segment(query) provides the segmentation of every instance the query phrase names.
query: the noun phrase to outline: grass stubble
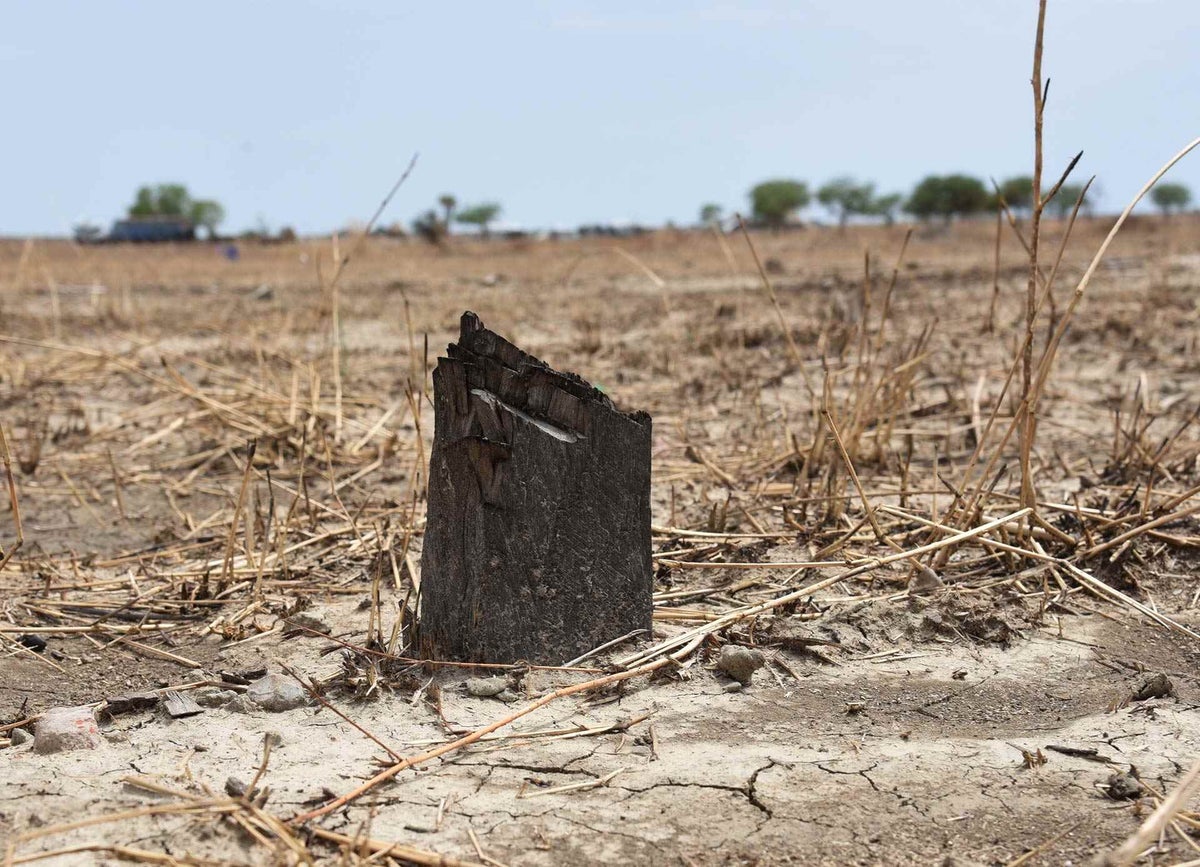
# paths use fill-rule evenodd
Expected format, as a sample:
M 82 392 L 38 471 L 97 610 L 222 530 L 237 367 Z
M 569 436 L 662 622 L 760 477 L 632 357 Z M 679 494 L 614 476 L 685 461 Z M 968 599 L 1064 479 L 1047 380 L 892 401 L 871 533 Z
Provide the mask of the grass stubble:
M 1040 0 L 1031 81 L 1034 98 L 1033 207 L 1024 224 L 1001 202 L 991 254 L 991 293 L 985 318 L 972 329 L 1008 348 L 998 393 L 987 395 L 984 380 L 930 397 L 941 322 L 895 323 L 914 231 L 905 232 L 881 295 L 871 253 L 864 255 L 861 282 L 834 297 L 844 311 L 798 327 L 757 246 L 781 241 L 740 228 L 753 269 L 741 271 L 731 326 L 683 337 L 675 348 L 711 357 L 713 386 L 737 402 L 746 427 L 706 433 L 712 419 L 685 401 L 657 414 L 665 445 L 656 450 L 655 489 L 671 491 L 670 524 L 654 526 L 656 564 L 689 585 L 655 594 L 656 639 L 590 670 L 566 665 L 557 675 L 575 679 L 482 726 L 409 754 L 356 724 L 344 704 L 448 665 L 408 656 L 421 593 L 415 554 L 423 529 L 430 330 L 440 330 L 454 299 L 410 301 L 410 287 L 401 289 L 408 348 L 402 383 L 389 385 L 369 357 L 348 375 L 343 308 L 364 305 L 367 291 L 343 282 L 350 262 L 365 259 L 364 285 L 374 280 L 369 232 L 414 166 L 410 165 L 347 253 L 332 239 L 330 276 L 316 244 L 296 248 L 317 273 L 319 303 L 277 308 L 251 345 L 231 340 L 223 362 L 170 347 L 172 322 L 153 328 L 153 312 L 131 306 L 127 287 L 116 299 L 54 279 L 51 260 L 41 266 L 49 298 L 46 334 L 4 332 L 10 409 L 29 396 L 19 424 L 0 422 L 0 444 L 13 534 L 0 552 L 0 575 L 13 594 L 0 630 L 0 648 L 61 670 L 59 664 L 16 643 L 18 633 L 70 636 L 194 669 L 203 667 L 172 647 L 190 636 L 216 634 L 229 646 L 279 637 L 305 597 L 370 593 L 362 641 L 337 641 L 357 667 L 354 680 L 293 677 L 387 753 L 385 766 L 356 787 L 296 816 L 277 816 L 250 796 L 223 798 L 195 783 L 181 789 L 134 777 L 126 782 L 174 801 L 25 832 L 8 841 L 5 865 L 91 851 L 142 863 L 216 863 L 113 842 L 39 849 L 55 836 L 168 812 L 238 827 L 254 846 L 287 863 L 398 861 L 425 864 L 497 863 L 476 843 L 475 863 L 371 837 L 367 822 L 349 836 L 320 827 L 320 818 L 344 809 L 399 774 L 507 734 L 515 722 L 553 703 L 699 663 L 736 627 L 772 611 L 792 611 L 815 623 L 830 601 L 902 601 L 915 594 L 945 594 L 990 606 L 1032 601 L 1043 618 L 1052 611 L 1142 617 L 1182 637 L 1200 638 L 1154 603 L 1112 586 L 1096 570 L 1152 551 L 1200 549 L 1184 523 L 1199 511 L 1193 413 L 1152 413 L 1140 382 L 1125 421 L 1117 408 L 1108 464 L 1097 473 L 1089 455 L 1056 456 L 1065 477 L 1086 466 L 1094 478 L 1088 504 L 1044 497 L 1038 480 L 1054 463 L 1038 453 L 1048 407 L 1068 402 L 1053 393 L 1055 362 L 1093 279 L 1137 203 L 1168 170 L 1200 143 L 1194 140 L 1156 172 L 1105 233 L 1061 312 L 1053 295 L 1056 281 L 1074 267 L 1068 254 L 1083 195 L 1062 225 L 1047 273 L 1044 209 L 1080 161 L 1078 155 L 1043 195 L 1043 124 L 1050 86 L 1041 73 L 1046 3 Z M 107 501 L 122 519 L 166 508 L 177 526 L 169 540 L 113 556 L 48 550 L 23 525 L 14 461 L 31 482 L 25 496 L 60 497 L 101 525 Z M 630 262 L 653 287 L 648 307 L 668 332 L 683 324 L 686 278 L 664 277 L 653 241 L 612 241 L 602 249 L 563 249 L 567 280 L 602 262 Z M 1185 841 L 1200 819 L 1186 808 L 1198 775 L 1194 767 L 1170 794 L 1153 791 L 1156 809 L 1126 842 L 1096 863 L 1131 864 L 1170 833 Z M 105 426 L 71 422 L 78 408 L 40 399 L 46 379 L 83 397 L 116 381 L 142 399 L 109 414 Z M 1003 333 L 1003 227 L 1025 257 L 1025 293 L 1011 334 Z M 119 262 L 107 281 L 124 287 L 160 282 L 173 263 L 76 250 Z M 801 539 L 807 558 L 739 560 L 744 544 Z M 623 361 L 636 348 L 651 376 L 676 380 L 680 362 L 618 341 L 609 352 Z M 25 294 L 38 252 L 32 240 L 21 247 L 10 293 Z M 722 236 L 712 259 L 722 271 L 738 272 L 738 258 Z M 462 266 L 439 251 L 426 254 L 435 273 Z M 98 322 L 126 339 L 87 339 Z M 1014 865 L 1050 849 L 1057 837 L 1016 856 Z M 214 684 L 206 678 L 173 684 L 176 691 Z M 385 612 L 384 587 L 403 597 Z M 801 401 L 769 403 L 789 388 Z M 254 783 L 268 774 L 269 742 Z M 32 721 L 28 717 L 0 726 L 0 735 Z M 303 338 L 325 330 L 325 348 Z M 665 391 L 643 383 L 642 400 Z M 755 280 L 767 305 L 751 303 Z M 380 478 L 398 476 L 380 496 Z

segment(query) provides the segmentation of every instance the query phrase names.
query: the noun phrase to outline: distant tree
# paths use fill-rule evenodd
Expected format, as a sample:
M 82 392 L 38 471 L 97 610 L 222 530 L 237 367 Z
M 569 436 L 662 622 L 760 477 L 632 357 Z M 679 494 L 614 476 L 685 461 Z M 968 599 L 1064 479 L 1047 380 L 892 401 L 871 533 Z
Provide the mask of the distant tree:
M 899 208 L 903 200 L 903 196 L 897 192 L 872 198 L 870 205 L 869 215 L 881 217 L 887 226 L 892 226 L 895 222 L 896 212 Z
M 193 225 L 205 228 L 210 239 L 216 238 L 217 227 L 225 218 L 225 210 L 221 204 L 213 200 L 195 200 L 190 203 L 188 210 L 188 215 Z
M 443 222 L 448 234 L 457 203 L 456 197 L 450 194 L 444 194 L 439 197 L 439 203 L 443 210 L 444 218 Z
M 186 186 L 179 184 L 165 184 L 158 187 L 158 205 L 160 213 L 167 216 L 180 217 L 188 216 L 192 200 Z
M 986 210 L 989 197 L 983 182 L 976 178 L 955 173 L 944 178 L 952 215 L 967 216 Z
M 774 228 L 782 226 L 795 211 L 806 206 L 811 199 L 807 185 L 799 181 L 784 179 L 765 181 L 755 186 L 750 192 L 753 217 Z
M 499 217 L 502 210 L 500 204 L 493 202 L 485 202 L 465 208 L 459 212 L 456 219 L 459 223 L 478 226 L 482 236 L 486 238 L 490 235 L 489 224 Z
M 859 183 L 853 177 L 843 176 L 831 180 L 817 190 L 817 200 L 837 218 L 839 226 L 843 228 L 851 216 L 869 214 L 874 197 L 874 185 L 870 183 Z
M 1151 198 L 1153 202 L 1162 212 L 1164 216 L 1170 215 L 1173 211 L 1178 212 L 1187 207 L 1191 201 L 1191 193 L 1189 188 L 1183 184 L 1169 183 L 1157 184 L 1151 191 Z
M 713 224 L 719 221 L 722 215 L 723 209 L 720 205 L 713 203 L 706 203 L 701 208 L 699 214 L 700 222 L 705 225 Z
M 173 216 L 178 217 L 186 216 L 191 200 L 185 185 L 177 184 L 161 184 L 153 186 L 144 186 L 138 189 L 134 204 L 128 209 L 129 217 Z
M 1020 213 L 1029 211 L 1032 206 L 1032 176 L 1017 176 L 1006 179 L 999 186 L 999 193 L 1012 211 Z
M 214 200 L 194 200 L 185 185 L 172 183 L 141 187 L 137 190 L 134 203 L 128 208 L 128 215 L 132 218 L 165 217 L 179 217 L 188 219 L 196 226 L 204 227 L 211 237 L 215 236 L 216 228 L 225 218 L 224 208 Z
M 966 175 L 957 174 L 944 176 L 929 176 L 922 180 L 913 191 L 904 207 L 907 212 L 923 220 L 938 216 L 948 223 L 954 216 L 964 216 L 979 212 L 987 207 L 990 198 L 981 180 Z
M 1068 216 L 1084 191 L 1084 186 L 1077 184 L 1064 184 L 1047 203 L 1047 207 L 1057 218 L 1062 219 Z M 1088 190 L 1087 196 L 1081 204 L 1081 212 L 1091 215 L 1093 209 L 1093 200 L 1095 196 L 1094 188 Z
M 153 216 L 157 211 L 157 205 L 154 191 L 151 187 L 143 186 L 138 189 L 135 198 L 135 202 L 127 209 L 128 216 L 132 218 Z
M 943 180 L 941 176 L 928 176 L 917 184 L 904 205 L 904 210 L 921 220 L 927 220 L 940 215 L 948 219 L 947 202 Z

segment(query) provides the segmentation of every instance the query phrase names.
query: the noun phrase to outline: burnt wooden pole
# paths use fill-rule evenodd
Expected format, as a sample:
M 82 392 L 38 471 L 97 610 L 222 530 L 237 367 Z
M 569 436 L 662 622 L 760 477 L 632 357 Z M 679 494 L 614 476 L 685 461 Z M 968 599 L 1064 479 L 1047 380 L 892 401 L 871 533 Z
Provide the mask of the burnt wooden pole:
M 645 412 L 623 413 L 601 392 L 574 374 L 558 372 L 486 328 L 474 313 L 462 315 L 460 336 L 434 370 L 435 431 L 429 474 L 428 515 L 422 554 L 420 641 L 425 652 L 437 657 L 486 662 L 560 664 L 635 629 L 651 629 L 652 573 L 650 542 L 650 475 L 651 419 Z

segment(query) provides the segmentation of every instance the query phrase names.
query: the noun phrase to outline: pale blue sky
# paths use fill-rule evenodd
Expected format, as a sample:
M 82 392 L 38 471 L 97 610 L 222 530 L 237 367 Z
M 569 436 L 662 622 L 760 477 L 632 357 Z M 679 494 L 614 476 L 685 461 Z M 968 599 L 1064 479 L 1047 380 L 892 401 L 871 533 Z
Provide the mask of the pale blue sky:
M 706 200 L 744 209 L 746 189 L 767 176 L 793 176 L 814 183 L 845 172 L 876 180 L 882 189 L 906 190 L 925 173 L 957 170 L 998 177 L 1028 170 L 1031 155 L 1029 69 L 1035 0 L 825 0 L 821 2 L 236 2 L 5 2 L 0 7 L 0 75 L 4 123 L 0 139 L 0 234 L 63 233 L 83 217 L 106 222 L 121 213 L 140 183 L 176 180 L 227 205 L 227 229 L 291 224 L 304 232 L 326 231 L 370 214 L 415 150 L 421 154 L 417 168 L 383 220 L 408 219 L 448 191 L 464 202 L 497 199 L 511 225 L 568 227 L 595 221 L 691 222 Z M 1053 79 L 1047 121 L 1048 172 L 1083 148 L 1082 171 L 1099 175 L 1104 210 L 1116 210 L 1164 160 L 1200 131 L 1200 3 L 1195 0 L 1050 0 L 1045 71 Z M 1200 156 L 1172 176 L 1200 190 Z

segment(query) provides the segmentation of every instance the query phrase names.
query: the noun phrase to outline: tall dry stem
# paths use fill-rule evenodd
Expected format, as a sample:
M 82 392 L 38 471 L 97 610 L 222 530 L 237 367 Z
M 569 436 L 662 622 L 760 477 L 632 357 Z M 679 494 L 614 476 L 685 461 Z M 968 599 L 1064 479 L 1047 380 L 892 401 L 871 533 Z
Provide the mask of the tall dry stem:
M 11 454 L 2 424 L 0 424 L 0 462 L 3 466 L 6 476 L 11 508 L 14 520 L 16 539 L 11 547 L 6 550 L 0 549 L 0 570 L 2 570 L 24 543 L 24 539 L 21 516 L 15 480 L 12 470 Z
M 1026 296 L 1026 332 L 1032 332 L 1037 314 L 1039 266 L 1040 223 L 1044 204 L 1041 194 L 1041 180 L 1043 165 L 1043 123 L 1045 102 L 1048 84 L 1042 82 L 1042 63 L 1045 19 L 1047 0 L 1039 0 L 1039 7 L 1031 82 L 1034 100 L 1034 163 L 1032 183 L 1029 248 L 1029 272 Z M 1027 411 L 1019 432 L 1021 483 L 1021 505 L 1036 510 L 1037 497 L 1032 464 L 1032 452 L 1036 429 L 1036 414 Z M 1022 363 L 1022 399 L 1027 402 L 1033 385 L 1033 341 L 1026 341 L 1023 348 Z

